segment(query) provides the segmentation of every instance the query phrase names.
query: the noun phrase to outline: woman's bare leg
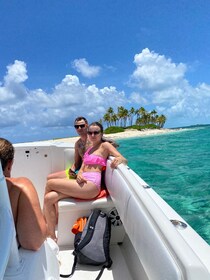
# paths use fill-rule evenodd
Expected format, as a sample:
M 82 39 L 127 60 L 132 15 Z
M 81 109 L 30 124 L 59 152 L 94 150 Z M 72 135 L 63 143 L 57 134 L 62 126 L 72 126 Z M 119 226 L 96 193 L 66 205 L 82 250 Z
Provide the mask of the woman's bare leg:
M 61 179 L 52 179 L 47 181 L 46 190 L 45 188 L 44 207 L 44 213 L 48 228 L 48 234 L 52 239 L 56 240 L 55 229 L 57 222 L 58 217 L 57 208 L 57 202 L 63 198 L 69 197 L 73 197 L 85 199 L 90 199 L 95 197 L 99 194 L 99 190 L 95 185 L 95 184 L 89 181 L 88 182 L 81 185 L 80 185 L 75 181 L 77 180 Z
M 48 232 L 48 236 L 52 238 L 53 240 L 57 241 L 57 238 L 55 234 L 55 228 L 57 223 L 58 217 L 58 200 L 62 199 L 63 198 L 67 195 L 59 194 L 56 192 L 52 191 L 48 193 L 47 193 L 44 198 L 44 213 L 47 225 Z
M 47 180 L 54 179 L 60 179 L 58 178 L 63 179 L 67 178 L 66 172 L 64 169 L 63 171 L 59 171 L 54 173 L 52 173 L 47 176 Z
M 51 179 L 47 181 L 47 182 L 45 190 L 45 194 L 46 194 L 52 191 L 66 195 L 66 197 L 71 197 L 85 199 L 90 199 L 95 197 L 99 194 L 100 190 L 96 187 L 94 183 L 90 181 L 86 181 L 88 183 L 78 184 L 76 180 L 72 179 Z

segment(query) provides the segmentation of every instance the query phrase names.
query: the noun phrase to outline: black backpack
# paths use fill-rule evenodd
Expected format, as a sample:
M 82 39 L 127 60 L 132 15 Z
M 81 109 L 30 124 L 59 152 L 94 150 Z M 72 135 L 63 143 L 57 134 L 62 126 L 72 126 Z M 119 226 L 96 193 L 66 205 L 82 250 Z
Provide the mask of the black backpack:
M 80 232 L 75 235 L 74 245 L 74 249 L 73 253 L 75 257 L 74 258 L 74 263 L 72 269 L 71 274 L 66 275 L 60 274 L 60 277 L 67 278 L 73 275 L 76 268 L 76 263 L 84 264 L 102 266 L 98 276 L 97 276 L 96 280 L 100 279 L 101 276 L 105 268 L 110 268 L 112 264 L 112 261 L 110 257 L 109 247 L 110 243 L 111 231 L 111 226 L 110 221 L 107 215 L 99 209 L 94 209 L 89 217 L 85 226 L 83 232 Z

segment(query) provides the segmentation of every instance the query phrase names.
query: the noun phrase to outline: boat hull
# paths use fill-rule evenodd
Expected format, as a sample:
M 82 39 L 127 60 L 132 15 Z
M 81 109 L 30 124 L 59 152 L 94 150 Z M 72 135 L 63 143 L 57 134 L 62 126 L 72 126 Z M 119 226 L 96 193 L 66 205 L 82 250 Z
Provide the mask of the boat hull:
M 59 255 L 60 267 L 57 266 L 63 274 L 70 272 L 73 261 L 72 253 L 74 236 L 71 232 L 71 228 L 76 218 L 84 215 L 88 216 L 93 208 L 100 208 L 108 213 L 112 213 L 115 208 L 123 224 L 116 225 L 112 225 L 112 236 L 110 249 L 113 260 L 113 265 L 110 270 L 105 270 L 101 279 L 112 280 L 130 279 L 153 280 L 196 280 L 200 279 L 205 280 L 210 280 L 210 247 L 169 205 L 132 170 L 127 166 L 121 165 L 115 170 L 111 169 L 109 158 L 105 176 L 106 186 L 110 195 L 96 200 L 84 201 L 79 201 L 75 199 L 66 199 L 59 202 L 59 216 L 57 228 L 58 243 L 60 251 Z M 15 160 L 13 172 L 12 176 L 24 176 L 28 177 L 33 181 L 39 195 L 41 204 L 43 205 L 44 189 L 46 181 L 46 177 L 49 173 L 65 169 L 73 162 L 74 147 L 64 143 L 40 142 L 35 143 L 15 145 Z M 93 279 L 101 268 L 79 266 L 75 273 L 75 279 Z M 171 223 L 171 220 L 177 220 L 187 225 L 186 228 L 176 227 Z M 43 277 L 35 279 L 52 279 Z M 29 278 L 20 278 L 24 280 Z

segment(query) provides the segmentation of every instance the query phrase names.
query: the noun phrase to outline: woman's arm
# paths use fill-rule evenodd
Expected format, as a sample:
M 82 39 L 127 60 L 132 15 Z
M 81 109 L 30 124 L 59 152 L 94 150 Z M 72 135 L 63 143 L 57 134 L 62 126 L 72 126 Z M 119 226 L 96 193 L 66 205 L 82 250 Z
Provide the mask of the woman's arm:
M 76 180 L 78 184 L 80 184 L 88 181 L 85 179 L 84 178 L 82 175 L 84 168 L 84 163 L 82 163 L 82 165 L 79 171 L 78 172 Z
M 113 168 L 115 168 L 120 164 L 122 163 L 126 165 L 127 163 L 127 159 L 123 157 L 115 147 L 113 147 L 110 143 L 107 142 L 103 143 L 103 144 L 108 153 L 108 156 L 113 156 L 115 157 L 112 161 L 110 166 Z

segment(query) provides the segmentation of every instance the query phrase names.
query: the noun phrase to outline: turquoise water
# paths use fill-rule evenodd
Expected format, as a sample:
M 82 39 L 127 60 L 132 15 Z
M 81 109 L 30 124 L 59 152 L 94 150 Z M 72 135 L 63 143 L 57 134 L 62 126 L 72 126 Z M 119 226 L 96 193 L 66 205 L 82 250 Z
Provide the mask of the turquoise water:
M 119 150 L 128 160 L 128 165 L 139 175 L 170 205 L 206 240 L 210 245 L 210 125 L 162 135 L 134 138 L 117 141 L 120 145 Z

